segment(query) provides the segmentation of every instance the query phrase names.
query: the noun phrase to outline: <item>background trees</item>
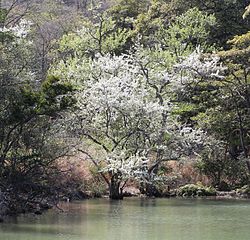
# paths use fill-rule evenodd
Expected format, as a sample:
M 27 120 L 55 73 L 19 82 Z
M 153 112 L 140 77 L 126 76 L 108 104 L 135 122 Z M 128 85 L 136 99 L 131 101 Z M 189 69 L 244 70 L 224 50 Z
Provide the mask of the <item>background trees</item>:
M 70 103 L 69 97 L 64 95 L 73 90 L 71 86 L 60 84 L 56 78 L 48 78 L 42 83 L 37 73 L 33 67 L 35 56 L 32 39 L 30 38 L 31 22 L 22 18 L 20 21 L 10 25 L 4 23 L 0 30 L 1 41 L 0 46 L 1 55 L 0 56 L 0 129 L 0 190 L 5 198 L 0 200 L 4 202 L 5 210 L 10 213 L 24 211 L 35 206 L 49 197 L 53 197 L 55 193 L 49 179 L 60 172 L 54 163 L 57 158 L 66 153 L 68 148 L 64 144 L 62 134 L 58 132 L 59 111 L 65 110 Z M 7 14 L 9 12 L 2 10 L 3 14 Z
M 228 0 L 218 1 L 214 0 L 210 1 L 211 0 L 205 1 L 197 0 L 185 2 L 177 0 L 176 4 L 181 11 L 186 10 L 192 7 L 198 7 L 199 10 L 204 11 L 210 14 L 213 13 L 217 20 L 217 24 L 215 30 L 211 34 L 211 42 L 216 44 L 219 47 L 226 47 L 227 40 L 232 38 L 233 36 L 238 35 L 242 33 L 246 33 L 249 29 L 249 21 L 243 20 L 242 16 L 245 10 L 245 8 L 248 4 L 248 2 L 244 0 L 235 1 L 231 0 L 227 1 Z

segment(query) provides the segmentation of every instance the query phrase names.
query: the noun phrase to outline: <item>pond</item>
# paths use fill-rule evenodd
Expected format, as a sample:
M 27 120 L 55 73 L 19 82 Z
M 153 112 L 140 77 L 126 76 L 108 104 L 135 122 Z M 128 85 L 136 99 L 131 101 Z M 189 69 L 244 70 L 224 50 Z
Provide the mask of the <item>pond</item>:
M 0 224 L 0 240 L 250 240 L 250 202 L 246 200 L 212 200 L 190 199 L 126 199 L 122 201 L 110 201 L 107 199 L 96 199 L 79 202 L 63 204 L 64 212 L 50 210 L 42 215 L 22 215 L 15 219 L 8 219 L 6 223 Z

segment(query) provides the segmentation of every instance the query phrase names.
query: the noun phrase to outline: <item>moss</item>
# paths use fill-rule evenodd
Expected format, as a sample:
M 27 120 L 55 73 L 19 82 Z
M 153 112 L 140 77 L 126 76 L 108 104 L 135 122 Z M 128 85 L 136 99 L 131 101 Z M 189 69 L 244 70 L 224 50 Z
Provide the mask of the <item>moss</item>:
M 216 194 L 216 190 L 212 187 L 202 186 L 204 185 L 198 184 L 187 184 L 187 185 L 180 187 L 177 192 L 178 196 L 184 196 L 182 197 L 189 196 L 215 196 Z

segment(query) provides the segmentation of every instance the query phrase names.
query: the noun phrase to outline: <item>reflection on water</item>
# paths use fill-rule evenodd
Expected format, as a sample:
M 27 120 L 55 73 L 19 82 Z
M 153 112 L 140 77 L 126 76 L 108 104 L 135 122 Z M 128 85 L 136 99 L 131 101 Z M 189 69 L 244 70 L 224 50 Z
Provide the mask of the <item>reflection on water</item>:
M 31 215 L 27 215 L 9 219 L 5 223 L 0 225 L 0 240 L 88 240 L 174 240 L 250 240 L 250 201 L 226 201 L 204 200 L 162 199 L 127 199 L 123 201 L 110 201 L 107 199 L 98 199 L 74 203 L 66 203 L 62 206 L 65 211 L 62 213 L 57 211 L 51 210 L 41 216 Z

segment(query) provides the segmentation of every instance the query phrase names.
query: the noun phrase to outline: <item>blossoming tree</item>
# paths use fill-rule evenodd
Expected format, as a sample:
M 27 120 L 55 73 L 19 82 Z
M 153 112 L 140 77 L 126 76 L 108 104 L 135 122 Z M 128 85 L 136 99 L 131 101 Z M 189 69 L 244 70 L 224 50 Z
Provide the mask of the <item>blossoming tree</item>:
M 78 134 L 84 144 L 79 149 L 89 157 L 99 169 L 103 177 L 109 186 L 110 198 L 115 199 L 122 199 L 122 191 L 128 179 L 135 178 L 142 182 L 148 182 L 156 172 L 163 161 L 180 158 L 185 153 L 192 153 L 195 144 L 201 144 L 201 134 L 195 134 L 194 130 L 178 124 L 172 112 L 174 104 L 172 100 L 173 92 L 177 89 L 183 89 L 186 83 L 193 81 L 199 81 L 200 77 L 191 74 L 197 66 L 209 77 L 216 75 L 218 70 L 218 59 L 207 60 L 203 63 L 199 59 L 200 53 L 191 55 L 193 68 L 187 64 L 188 60 L 184 60 L 182 64 L 176 65 L 176 69 L 168 70 L 158 61 L 162 54 L 157 57 L 148 55 L 141 49 L 137 49 L 134 53 L 117 56 L 105 55 L 92 60 L 85 58 L 71 58 L 67 61 L 61 62 L 51 71 L 64 81 L 68 81 L 76 85 L 78 89 L 75 96 L 77 100 L 77 107 L 68 117 L 71 132 Z M 190 71 L 189 76 L 186 72 L 186 82 L 183 82 L 182 71 Z M 93 157 L 93 153 L 99 152 L 99 156 Z M 211 66 L 208 70 L 205 66 Z

